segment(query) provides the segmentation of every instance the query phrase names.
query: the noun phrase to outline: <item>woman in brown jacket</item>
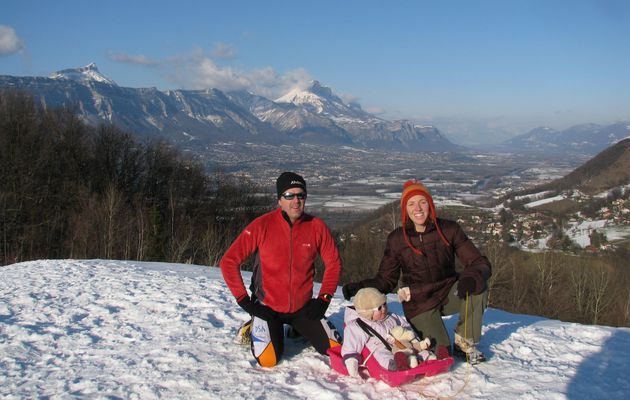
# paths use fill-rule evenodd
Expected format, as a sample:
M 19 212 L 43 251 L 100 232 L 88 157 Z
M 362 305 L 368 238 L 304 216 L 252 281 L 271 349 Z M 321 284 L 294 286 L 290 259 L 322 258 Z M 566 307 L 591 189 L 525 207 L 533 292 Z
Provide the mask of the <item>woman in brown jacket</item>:
M 482 255 L 456 222 L 437 217 L 433 200 L 429 191 L 421 182 L 407 181 L 403 186 L 401 205 L 403 226 L 390 232 L 377 275 L 373 278 L 343 285 L 343 294 L 347 301 L 362 287 L 373 287 L 384 293 L 392 292 L 401 280 L 398 292 L 406 318 L 425 337 L 429 337 L 436 341 L 438 358 L 450 355 L 450 340 L 441 316 L 459 313 L 459 319 L 456 326 L 453 354 L 468 360 L 473 364 L 485 361 L 485 357 L 477 348 L 481 335 L 482 316 L 487 303 L 487 281 L 491 274 L 491 266 L 487 258 Z M 465 268 L 458 274 L 455 269 L 456 257 Z

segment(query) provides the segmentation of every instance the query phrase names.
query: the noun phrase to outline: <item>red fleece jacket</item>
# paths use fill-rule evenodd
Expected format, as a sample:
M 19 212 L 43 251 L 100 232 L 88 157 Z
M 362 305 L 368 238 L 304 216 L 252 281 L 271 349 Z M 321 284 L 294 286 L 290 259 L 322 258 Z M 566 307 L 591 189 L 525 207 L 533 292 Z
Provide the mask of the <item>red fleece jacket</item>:
M 341 263 L 336 245 L 330 231 L 321 219 L 305 214 L 292 225 L 283 216 L 279 208 L 257 218 L 245 228 L 221 259 L 220 265 L 225 282 L 238 301 L 248 295 L 240 271 L 240 265 L 251 255 L 258 250 L 260 262 L 256 285 L 256 295 L 263 303 L 275 311 L 283 313 L 292 313 L 301 309 L 313 295 L 314 262 L 318 252 L 326 265 L 319 295 L 335 293 L 341 269 Z

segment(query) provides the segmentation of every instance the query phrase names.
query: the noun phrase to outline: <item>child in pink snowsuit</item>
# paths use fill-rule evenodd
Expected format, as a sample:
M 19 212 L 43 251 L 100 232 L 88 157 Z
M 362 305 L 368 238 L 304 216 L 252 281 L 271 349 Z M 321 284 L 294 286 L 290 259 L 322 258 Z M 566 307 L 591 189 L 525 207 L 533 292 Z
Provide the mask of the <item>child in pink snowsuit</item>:
M 344 338 L 341 353 L 349 375 L 354 377 L 358 376 L 358 369 L 362 350 L 366 347 L 381 366 L 390 371 L 402 370 L 417 366 L 417 359 L 414 365 L 410 363 L 408 355 L 401 352 L 393 353 L 392 347 L 388 348 L 381 338 L 388 342 L 390 346 L 394 346 L 394 339 L 390 334 L 392 328 L 399 326 L 411 330 L 409 323 L 399 315 L 388 313 L 386 296 L 373 288 L 363 288 L 357 292 L 353 301 L 354 307 L 347 307 L 344 315 L 345 323 Z

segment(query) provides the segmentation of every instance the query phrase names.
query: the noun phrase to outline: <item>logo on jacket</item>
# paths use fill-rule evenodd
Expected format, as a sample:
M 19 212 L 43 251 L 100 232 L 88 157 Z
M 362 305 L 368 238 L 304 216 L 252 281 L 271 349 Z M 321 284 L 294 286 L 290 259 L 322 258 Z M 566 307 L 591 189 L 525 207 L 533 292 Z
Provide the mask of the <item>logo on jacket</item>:
M 302 246 L 305 247 L 309 247 L 310 249 L 311 245 L 310 243 L 303 243 Z

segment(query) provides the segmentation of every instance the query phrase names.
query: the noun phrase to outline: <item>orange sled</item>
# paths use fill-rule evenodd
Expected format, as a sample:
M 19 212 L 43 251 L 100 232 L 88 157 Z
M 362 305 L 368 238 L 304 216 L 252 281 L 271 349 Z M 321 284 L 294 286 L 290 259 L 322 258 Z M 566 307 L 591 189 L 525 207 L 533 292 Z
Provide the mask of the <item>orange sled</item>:
M 452 357 L 438 360 L 431 360 L 425 361 L 414 368 L 402 371 L 390 371 L 382 367 L 373 357 L 369 357 L 369 350 L 363 349 L 362 355 L 363 359 L 368 359 L 364 366 L 368 371 L 369 375 L 374 378 L 385 382 L 390 386 L 394 387 L 411 382 L 422 375 L 427 376 L 431 376 L 446 372 L 448 372 L 454 361 Z M 341 346 L 329 348 L 328 352 L 331 368 L 344 375 L 349 375 L 341 355 Z

